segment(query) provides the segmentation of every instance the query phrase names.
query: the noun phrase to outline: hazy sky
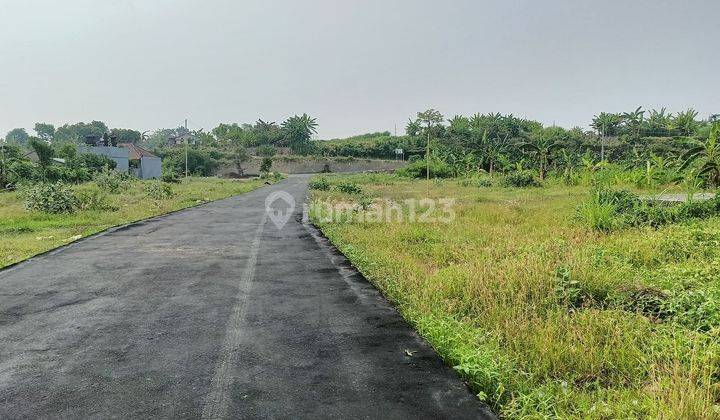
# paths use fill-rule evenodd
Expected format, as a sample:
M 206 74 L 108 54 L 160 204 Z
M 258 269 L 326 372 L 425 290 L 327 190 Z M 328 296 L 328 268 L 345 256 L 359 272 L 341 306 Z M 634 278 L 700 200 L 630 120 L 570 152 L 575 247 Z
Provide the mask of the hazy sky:
M 513 113 L 550 124 L 587 126 L 594 112 L 628 110 L 638 106 L 666 106 L 673 111 L 695 106 L 703 118 L 720 111 L 719 79 L 720 1 L 629 1 L 503 1 L 283 0 L 279 1 L 221 0 L 0 0 L 0 137 L 13 127 L 31 128 L 36 120 L 54 123 L 101 120 L 112 126 L 143 130 L 178 126 L 187 116 L 191 128 L 211 128 L 220 122 L 253 122 L 258 118 L 279 122 L 291 114 L 307 112 L 318 119 L 320 139 L 383 130 L 402 132 L 406 121 L 418 111 L 432 106 L 446 115 L 494 112 Z

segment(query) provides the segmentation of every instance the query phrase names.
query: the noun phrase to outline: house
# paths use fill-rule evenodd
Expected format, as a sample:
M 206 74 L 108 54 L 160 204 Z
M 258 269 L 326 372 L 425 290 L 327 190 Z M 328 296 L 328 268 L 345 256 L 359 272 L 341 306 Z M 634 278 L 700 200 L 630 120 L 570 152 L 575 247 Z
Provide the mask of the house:
M 130 172 L 140 179 L 144 179 L 159 178 L 162 173 L 162 163 L 160 158 L 143 148 L 134 144 L 128 143 L 115 146 L 78 146 L 78 153 L 82 154 L 86 153 L 105 156 L 116 162 L 116 171 L 125 172 Z
M 129 152 L 127 148 L 108 146 L 78 146 L 77 150 L 79 154 L 85 154 L 85 153 L 105 156 L 116 162 L 116 166 L 115 170 L 122 172 L 128 172 L 129 168 Z
M 144 179 L 159 178 L 162 173 L 162 162 L 160 158 L 147 150 L 135 144 L 129 143 L 121 144 L 119 145 L 128 150 L 131 171 L 138 179 Z

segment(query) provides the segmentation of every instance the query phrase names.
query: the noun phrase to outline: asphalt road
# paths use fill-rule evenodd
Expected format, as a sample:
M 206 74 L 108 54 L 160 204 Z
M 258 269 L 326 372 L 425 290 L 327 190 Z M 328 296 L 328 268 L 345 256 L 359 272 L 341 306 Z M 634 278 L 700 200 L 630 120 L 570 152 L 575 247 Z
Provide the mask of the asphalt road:
M 373 418 L 480 418 L 492 415 L 386 301 L 305 223 L 298 203 L 286 225 L 280 230 L 264 210 L 267 195 L 284 190 L 299 203 L 306 197 L 307 177 L 299 176 L 253 192 L 116 229 L 35 258 L 0 272 L 0 418 Z M 276 200 L 274 208 L 290 207 Z

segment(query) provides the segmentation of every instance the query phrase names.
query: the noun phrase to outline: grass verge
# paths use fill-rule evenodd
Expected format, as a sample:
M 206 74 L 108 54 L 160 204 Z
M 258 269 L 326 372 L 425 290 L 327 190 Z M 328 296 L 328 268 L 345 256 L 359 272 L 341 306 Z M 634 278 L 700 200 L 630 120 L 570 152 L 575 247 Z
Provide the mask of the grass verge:
M 576 220 L 577 205 L 589 195 L 588 188 L 553 185 L 524 189 L 479 187 L 454 180 L 432 181 L 411 181 L 384 175 L 327 177 L 330 187 L 314 191 L 311 215 L 315 224 L 398 309 L 498 414 L 510 418 L 711 418 L 720 416 L 720 218 L 697 220 L 655 228 L 632 228 L 610 233 L 595 232 Z M 407 216 L 406 199 L 427 197 L 435 198 L 455 197 L 455 218 L 449 223 L 400 222 L 383 224 L 363 215 L 395 202 Z M 332 220 L 324 218 L 318 201 L 356 207 L 353 213 Z M 356 183 L 364 195 L 343 193 L 340 184 Z

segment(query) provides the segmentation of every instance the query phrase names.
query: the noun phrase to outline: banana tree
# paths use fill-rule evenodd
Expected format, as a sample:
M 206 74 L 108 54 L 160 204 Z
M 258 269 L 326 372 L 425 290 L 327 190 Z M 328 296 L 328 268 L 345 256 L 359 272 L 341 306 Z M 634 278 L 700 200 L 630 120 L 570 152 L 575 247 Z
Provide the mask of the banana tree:
M 537 134 L 531 141 L 525 142 L 520 144 L 520 149 L 535 156 L 538 162 L 540 179 L 543 180 L 546 174 L 550 157 L 553 152 L 561 147 L 561 144 L 550 138 L 546 137 L 541 134 Z
M 698 176 L 703 176 L 707 177 L 708 181 L 711 186 L 716 187 L 720 185 L 720 145 L 717 144 L 720 137 L 720 123 L 714 123 L 708 138 L 704 143 L 689 150 L 681 158 L 684 162 L 680 169 L 684 170 L 696 161 L 700 161 L 697 171 Z

